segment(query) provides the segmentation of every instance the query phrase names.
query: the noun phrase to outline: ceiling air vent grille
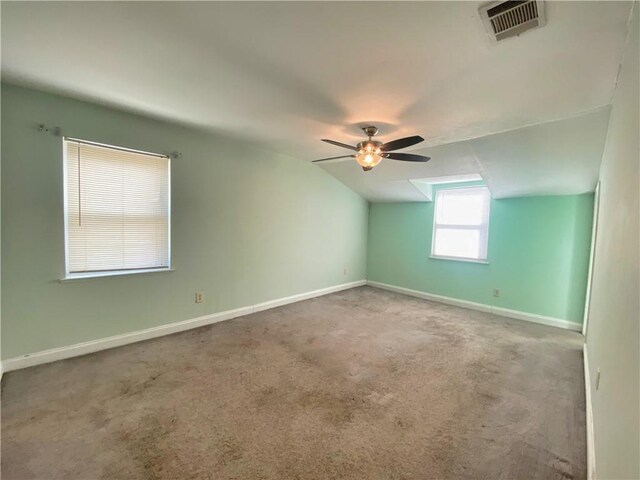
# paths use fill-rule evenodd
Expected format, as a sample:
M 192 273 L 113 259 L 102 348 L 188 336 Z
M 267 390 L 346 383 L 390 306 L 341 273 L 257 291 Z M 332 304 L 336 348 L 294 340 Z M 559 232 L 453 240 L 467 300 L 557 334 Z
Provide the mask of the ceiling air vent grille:
M 480 8 L 480 14 L 486 29 L 494 41 L 499 41 L 511 37 L 519 35 L 528 30 L 545 25 L 544 4 L 543 0 L 509 0 L 502 2 L 494 2 Z

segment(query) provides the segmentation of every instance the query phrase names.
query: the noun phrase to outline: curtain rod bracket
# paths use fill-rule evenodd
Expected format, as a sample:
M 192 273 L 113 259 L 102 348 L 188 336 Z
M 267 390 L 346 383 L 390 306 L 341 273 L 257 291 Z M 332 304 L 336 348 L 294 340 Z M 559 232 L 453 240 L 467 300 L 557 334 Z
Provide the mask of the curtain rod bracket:
M 38 124 L 38 130 L 41 132 L 47 133 L 51 133 L 53 135 L 58 137 L 62 136 L 62 131 L 60 127 L 56 126 L 52 127 L 48 127 L 47 125 L 43 124 Z

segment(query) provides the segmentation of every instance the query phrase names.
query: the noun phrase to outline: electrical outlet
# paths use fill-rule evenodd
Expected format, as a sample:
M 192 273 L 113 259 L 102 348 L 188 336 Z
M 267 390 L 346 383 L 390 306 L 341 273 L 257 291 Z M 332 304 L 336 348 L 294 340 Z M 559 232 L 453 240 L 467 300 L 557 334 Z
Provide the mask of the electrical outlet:
M 347 268 L 344 268 L 343 273 L 344 276 L 348 275 L 347 274 Z
M 494 288 L 493 291 L 493 296 L 496 297 L 500 297 L 500 289 Z
M 599 388 L 600 379 L 601 375 L 600 369 L 598 368 L 596 373 L 595 386 L 596 390 L 600 389 Z
M 201 292 L 196 292 L 195 295 L 195 303 L 203 303 L 204 301 L 204 294 Z

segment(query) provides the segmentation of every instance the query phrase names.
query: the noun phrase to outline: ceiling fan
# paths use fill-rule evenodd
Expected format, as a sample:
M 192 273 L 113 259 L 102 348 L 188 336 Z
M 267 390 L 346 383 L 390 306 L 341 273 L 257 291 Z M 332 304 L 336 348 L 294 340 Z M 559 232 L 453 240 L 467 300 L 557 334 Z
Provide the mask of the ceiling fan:
M 321 141 L 345 148 L 356 151 L 355 154 L 332 157 L 315 160 L 312 163 L 345 158 L 355 158 L 357 163 L 361 166 L 364 171 L 369 171 L 379 164 L 383 158 L 394 160 L 416 162 L 426 162 L 430 160 L 430 157 L 415 154 L 405 153 L 395 153 L 392 151 L 410 147 L 425 140 L 419 136 L 411 136 L 384 143 L 372 140 L 372 137 L 378 134 L 378 128 L 374 126 L 368 126 L 361 129 L 370 138 L 354 146 L 327 139 Z

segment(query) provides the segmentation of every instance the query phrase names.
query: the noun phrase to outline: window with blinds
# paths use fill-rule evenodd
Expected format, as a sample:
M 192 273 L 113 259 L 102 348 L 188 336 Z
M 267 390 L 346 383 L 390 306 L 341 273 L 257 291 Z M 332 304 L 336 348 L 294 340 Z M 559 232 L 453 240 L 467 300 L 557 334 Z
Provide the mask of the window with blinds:
M 64 138 L 66 250 L 66 273 L 68 277 L 114 274 L 170 268 L 170 159 L 166 156 L 98 144 L 74 139 Z
M 489 217 L 490 209 L 490 192 L 485 186 L 476 187 L 443 189 L 437 191 L 435 209 L 432 248 L 432 256 L 436 257 L 478 261 L 485 261 L 487 257 Z

